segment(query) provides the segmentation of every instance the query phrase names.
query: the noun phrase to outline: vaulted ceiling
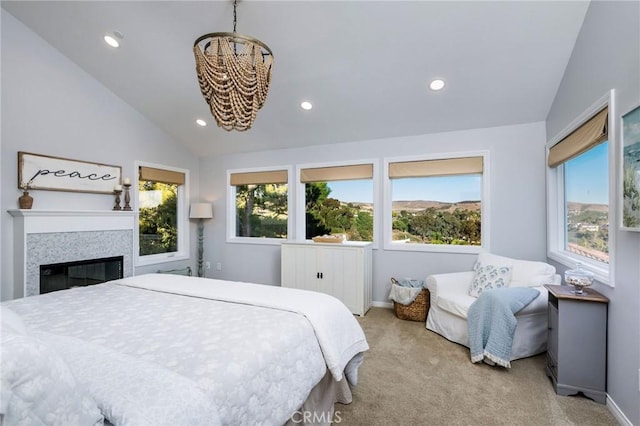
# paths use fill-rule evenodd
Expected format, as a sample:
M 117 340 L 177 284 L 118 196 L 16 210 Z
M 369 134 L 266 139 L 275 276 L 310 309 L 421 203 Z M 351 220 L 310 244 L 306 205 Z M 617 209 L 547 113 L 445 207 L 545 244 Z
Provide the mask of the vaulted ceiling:
M 275 57 L 271 87 L 265 106 L 259 111 L 254 127 L 245 132 L 227 132 L 217 127 L 198 89 L 192 48 L 194 40 L 205 33 L 233 30 L 233 1 L 2 1 L 2 7 L 174 138 L 200 156 L 366 140 L 533 122 L 545 119 L 563 75 L 589 3 L 584 1 L 245 1 L 238 2 L 237 32 L 259 38 L 271 48 Z M 120 49 L 107 48 L 101 37 L 112 30 L 124 34 Z M 438 93 L 426 88 L 433 78 L 442 78 L 448 85 Z M 299 107 L 303 99 L 313 102 L 313 110 L 305 111 Z M 201 128 L 194 123 L 197 118 L 204 118 L 210 125 Z

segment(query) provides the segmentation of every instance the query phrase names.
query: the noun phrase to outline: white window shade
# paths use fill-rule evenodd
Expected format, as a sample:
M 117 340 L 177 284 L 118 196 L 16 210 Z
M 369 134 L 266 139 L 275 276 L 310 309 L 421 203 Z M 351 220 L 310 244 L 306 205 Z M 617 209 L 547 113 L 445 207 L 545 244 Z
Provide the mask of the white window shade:
M 464 157 L 457 158 L 415 161 L 389 163 L 389 178 L 404 178 L 427 177 L 456 175 L 473 174 L 479 174 L 483 173 L 483 157 Z
M 362 164 L 358 165 L 337 166 L 313 168 L 305 168 L 300 170 L 300 181 L 304 183 L 337 181 L 365 179 L 372 179 L 373 175 L 373 164 Z
M 288 174 L 287 170 L 276 170 L 272 171 L 249 172 L 233 173 L 230 174 L 230 185 L 233 186 L 254 185 L 269 184 L 286 184 L 288 181 Z
M 555 167 L 571 159 L 576 157 L 608 139 L 608 131 L 607 127 L 608 117 L 608 108 L 604 108 L 590 119 L 554 146 L 549 149 L 548 162 L 549 167 Z
M 151 167 L 141 166 L 139 169 L 139 179 L 141 180 L 165 183 L 168 184 L 172 184 L 183 185 L 185 182 L 185 174 L 181 172 L 173 171 L 164 169 L 160 169 Z

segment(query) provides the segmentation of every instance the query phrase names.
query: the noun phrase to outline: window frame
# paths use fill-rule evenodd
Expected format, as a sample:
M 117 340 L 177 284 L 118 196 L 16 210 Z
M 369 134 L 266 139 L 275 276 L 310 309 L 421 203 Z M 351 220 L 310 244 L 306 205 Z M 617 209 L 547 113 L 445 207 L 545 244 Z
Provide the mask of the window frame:
M 584 111 L 546 144 L 546 163 L 550 149 L 590 119 L 605 107 L 608 107 L 608 174 L 608 204 L 609 230 L 608 239 L 609 263 L 605 264 L 570 252 L 566 248 L 566 222 L 564 172 L 564 163 L 554 168 L 547 166 L 547 257 L 571 269 L 575 268 L 578 261 L 586 269 L 594 273 L 596 280 L 610 287 L 614 287 L 614 270 L 613 265 L 615 257 L 616 223 L 618 217 L 617 212 L 616 197 L 617 191 L 616 186 L 618 175 L 616 171 L 617 137 L 615 102 L 615 91 L 612 89 Z
M 135 266 L 138 267 L 146 266 L 181 260 L 186 260 L 190 258 L 190 231 L 188 218 L 190 173 L 188 169 L 140 161 L 134 161 L 135 175 L 132 181 L 132 192 L 135 208 L 135 215 L 136 225 L 134 229 L 134 240 Z M 140 167 L 147 167 L 183 173 L 185 176 L 185 183 L 182 185 L 178 185 L 177 202 L 177 219 L 178 235 L 177 239 L 178 249 L 176 252 L 154 254 L 141 256 L 139 252 L 140 248 L 139 237 L 140 239 L 139 212 L 139 173 Z
M 379 179 L 379 161 L 376 159 L 362 159 L 358 160 L 349 160 L 326 162 L 310 163 L 300 164 L 296 165 L 295 186 L 296 193 L 295 238 L 299 240 L 306 240 L 306 184 L 301 182 L 301 173 L 302 169 L 312 168 L 353 166 L 367 164 L 371 164 L 373 168 L 372 182 L 373 186 L 373 235 L 372 248 L 377 250 L 380 238 L 379 235 L 380 214 Z
M 270 166 L 266 167 L 249 168 L 235 169 L 228 169 L 226 172 L 227 176 L 226 181 L 227 201 L 226 224 L 226 243 L 248 244 L 271 245 L 278 245 L 291 239 L 292 233 L 294 229 L 292 222 L 292 208 L 293 206 L 291 182 L 292 170 L 291 166 Z M 231 175 L 237 173 L 271 172 L 274 171 L 283 171 L 287 170 L 287 238 L 240 237 L 236 235 L 236 187 L 231 184 Z
M 476 254 L 490 251 L 490 154 L 488 150 L 471 151 L 427 154 L 429 155 L 394 157 L 385 157 L 383 161 L 384 175 L 384 199 L 383 220 L 384 250 L 427 252 L 454 253 Z M 481 189 L 481 246 L 475 246 L 432 244 L 404 244 L 392 241 L 392 196 L 391 179 L 389 175 L 389 163 L 404 162 L 453 159 L 466 157 L 483 157 L 483 167 Z

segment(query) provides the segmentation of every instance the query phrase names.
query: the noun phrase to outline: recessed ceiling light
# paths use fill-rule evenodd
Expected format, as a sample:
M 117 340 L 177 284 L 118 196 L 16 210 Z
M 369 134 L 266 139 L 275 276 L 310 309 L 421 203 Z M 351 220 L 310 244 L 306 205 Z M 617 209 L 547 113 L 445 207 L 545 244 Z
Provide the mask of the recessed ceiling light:
M 311 110 L 313 107 L 311 103 L 307 101 L 303 101 L 300 105 L 302 109 L 307 110 Z
M 429 88 L 434 91 L 438 91 L 443 89 L 445 86 L 445 82 L 441 79 L 436 79 L 432 81 L 431 81 L 429 85 Z
M 103 36 L 105 42 L 110 46 L 114 48 L 118 48 L 120 45 L 120 41 L 124 38 L 123 34 L 118 31 L 113 31 L 113 32 L 105 34 L 104 38 Z
M 105 35 L 104 37 L 104 41 L 110 46 L 115 48 L 119 47 L 119 42 L 113 37 L 109 35 Z
M 197 119 L 196 122 L 198 125 L 203 127 L 207 126 L 207 125 L 206 121 L 205 121 L 201 119 Z

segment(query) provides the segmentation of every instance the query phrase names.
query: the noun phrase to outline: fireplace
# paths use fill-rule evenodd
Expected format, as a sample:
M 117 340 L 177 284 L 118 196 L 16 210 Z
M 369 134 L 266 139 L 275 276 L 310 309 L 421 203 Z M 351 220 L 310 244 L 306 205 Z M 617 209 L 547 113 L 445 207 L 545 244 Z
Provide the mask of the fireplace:
M 122 257 L 121 271 L 115 278 L 133 276 L 134 242 L 134 230 L 137 226 L 136 213 L 132 211 L 103 211 L 19 210 L 10 210 L 14 223 L 14 249 L 13 253 L 15 286 L 13 297 L 32 296 L 40 294 L 40 284 L 41 266 L 79 262 L 89 259 L 107 259 L 115 257 Z M 71 282 L 68 286 L 89 285 L 97 272 L 91 271 L 88 277 Z M 66 287 L 58 276 L 52 285 L 53 291 Z M 74 266 L 71 273 L 73 277 L 79 269 Z
M 123 256 L 117 256 L 106 258 L 84 260 L 80 261 L 59 263 L 46 265 L 40 265 L 40 294 L 82 286 L 92 285 L 102 283 L 111 280 L 123 278 Z

